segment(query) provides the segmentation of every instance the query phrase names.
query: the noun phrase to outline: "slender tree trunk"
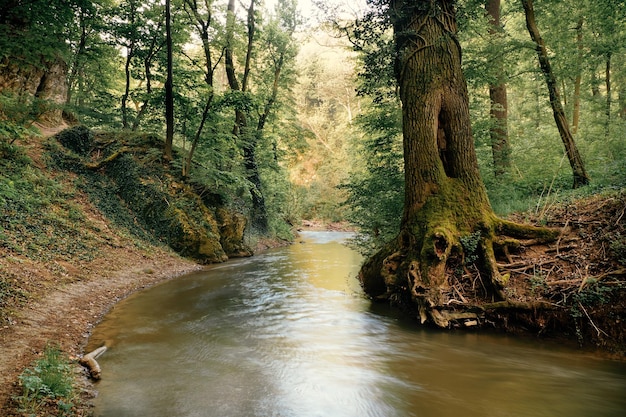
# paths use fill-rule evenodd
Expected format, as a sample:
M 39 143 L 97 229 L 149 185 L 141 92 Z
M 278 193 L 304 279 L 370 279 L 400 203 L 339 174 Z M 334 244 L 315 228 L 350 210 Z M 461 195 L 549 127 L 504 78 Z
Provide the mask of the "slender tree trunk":
M 541 69 L 544 75 L 548 89 L 550 98 L 550 103 L 552 108 L 555 121 L 565 148 L 568 159 L 573 173 L 573 189 L 589 184 L 589 178 L 569 127 L 558 90 L 557 83 L 549 61 L 547 50 L 536 23 L 533 4 L 532 0 L 521 0 L 525 11 L 526 21 L 527 28 L 532 39 L 535 43 Z
M 140 123 L 144 116 L 150 104 L 150 98 L 152 91 L 151 80 L 152 76 L 150 68 L 150 61 L 147 57 L 144 61 L 144 68 L 146 80 L 146 96 L 133 122 L 131 129 L 132 131 L 136 131 L 139 127 Z
M 183 178 L 187 178 L 191 171 L 191 167 L 194 154 L 197 148 L 202 133 L 209 114 L 210 109 L 213 101 L 214 96 L 211 92 L 208 98 L 204 107 L 199 126 L 196 131 L 193 139 L 191 147 L 183 165 L 182 172 Z
M 130 37 L 129 43 L 126 47 L 126 58 L 124 67 L 125 79 L 125 89 L 121 101 L 122 123 L 123 130 L 129 128 L 128 112 L 128 108 L 127 104 L 130 93 L 130 87 L 131 77 L 130 70 L 131 62 L 135 54 L 135 39 L 136 37 L 133 33 Z M 136 15 L 137 11 L 134 4 L 130 3 L 131 7 L 128 26 L 134 28 L 135 26 Z
M 591 87 L 592 95 L 595 99 L 596 98 L 600 96 L 600 90 L 599 88 L 600 82 L 598 79 L 597 72 L 596 74 L 597 68 L 595 64 L 594 64 L 591 70 Z
M 187 178 L 190 175 L 193 158 L 201 137 L 210 112 L 214 97 L 213 86 L 215 67 L 221 60 L 221 56 L 214 66 L 209 35 L 209 30 L 211 26 L 213 16 L 210 2 L 205 2 L 206 12 L 206 17 L 201 16 L 196 0 L 185 0 L 185 8 L 192 20 L 195 21 L 195 26 L 202 43 L 205 57 L 205 82 L 208 88 L 208 94 L 199 125 L 194 135 L 191 147 L 183 164 L 182 173 L 183 178 Z
M 619 91 L 618 102 L 619 100 L 619 116 L 622 120 L 626 120 L 626 91 L 624 90 L 624 86 L 622 85 Z
M 251 132 L 248 123 L 248 115 L 239 109 L 235 110 L 235 124 L 232 132 L 243 141 L 244 165 L 247 172 L 247 179 L 253 185 L 250 190 L 252 201 L 251 226 L 261 235 L 266 234 L 269 228 L 265 203 L 259 169 L 257 161 L 256 150 L 258 139 L 258 132 Z M 243 78 L 241 85 L 236 75 L 233 52 L 233 43 L 235 20 L 235 0 L 229 0 L 227 10 L 227 45 L 225 51 L 225 65 L 227 77 L 231 90 L 246 92 L 248 87 L 248 81 L 250 73 L 253 44 L 255 33 L 254 0 L 251 0 L 247 15 L 247 47 Z
M 171 24 L 171 7 L 170 0 L 166 0 L 165 9 L 166 37 L 167 59 L 167 79 L 165 85 L 165 107 L 166 129 L 166 138 L 164 150 L 164 158 L 166 162 L 171 161 L 173 156 L 174 116 L 173 83 L 173 66 L 172 47 Z
M 580 108 L 582 76 L 583 52 L 583 30 L 584 18 L 580 17 L 576 26 L 577 40 L 577 56 L 576 65 L 577 63 L 574 91 L 574 96 L 572 126 L 572 133 L 576 134 L 578 130 L 580 117 Z
M 82 75 L 82 71 L 87 40 L 87 26 L 85 19 L 84 10 L 81 9 L 79 16 L 79 22 L 81 30 L 81 34 L 77 50 L 73 58 L 70 74 L 68 76 L 68 91 L 66 99 L 66 104 L 70 105 L 72 100 L 74 91 L 78 84 L 79 88 L 83 83 L 78 79 Z M 79 97 L 83 92 L 78 88 Z
M 611 63 L 612 53 L 608 52 L 606 55 L 605 78 L 606 96 L 606 103 L 605 112 L 606 116 L 605 135 L 608 138 L 610 134 L 611 115 L 612 97 L 611 72 Z
M 122 98 L 121 102 L 122 122 L 122 126 L 125 130 L 129 127 L 127 103 L 130 92 L 130 66 L 134 53 L 134 41 L 131 41 L 130 45 L 127 49 L 124 71 L 125 71 L 125 89 Z
M 133 122 L 131 130 L 135 131 L 138 129 L 141 122 L 150 105 L 150 101 L 152 93 L 152 71 L 151 73 L 152 62 L 155 56 L 161 49 L 163 45 L 157 45 L 157 36 L 153 36 L 149 47 L 147 51 L 143 62 L 144 68 L 144 73 L 146 81 L 146 96 Z M 162 20 L 158 23 L 156 31 L 160 32 L 163 22 Z
M 504 80 L 504 69 L 502 61 L 498 60 L 494 63 L 498 76 L 497 82 L 489 85 L 490 105 L 490 114 L 493 124 L 490 130 L 490 134 L 495 176 L 499 176 L 506 173 L 510 170 L 510 156 L 511 150 L 508 135 L 508 110 L 507 89 Z M 490 35 L 495 38 L 500 36 L 502 29 L 500 18 L 500 0 L 488 0 L 486 8 L 491 21 Z

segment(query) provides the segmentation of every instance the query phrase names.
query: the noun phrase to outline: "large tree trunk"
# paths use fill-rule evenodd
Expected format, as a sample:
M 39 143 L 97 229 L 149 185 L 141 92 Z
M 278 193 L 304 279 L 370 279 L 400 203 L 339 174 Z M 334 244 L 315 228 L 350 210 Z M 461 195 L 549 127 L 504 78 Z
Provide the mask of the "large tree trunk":
M 504 69 L 502 61 L 498 60 L 494 63 L 497 73 L 497 82 L 489 84 L 490 108 L 490 113 L 493 125 L 490 129 L 490 135 L 495 176 L 499 176 L 506 173 L 510 170 L 510 158 L 511 150 L 508 135 L 508 109 L 507 90 L 504 78 Z M 492 37 L 499 37 L 502 31 L 500 19 L 500 0 L 488 0 L 486 7 L 487 12 L 491 20 L 491 27 L 489 31 Z
M 486 301 L 506 299 L 503 289 L 504 282 L 496 267 L 493 245 L 497 230 L 517 234 L 539 231 L 531 228 L 516 227 L 495 217 L 479 174 L 471 130 L 467 88 L 461 68 L 461 50 L 456 35 L 454 0 L 422 1 L 398 0 L 391 3 L 391 16 L 393 20 L 397 53 L 396 74 L 402 103 L 405 171 L 405 205 L 399 236 L 365 263 L 358 276 L 366 292 L 373 297 L 383 297 L 416 309 L 422 322 L 432 322 L 441 327 L 447 327 L 454 321 L 476 318 L 470 312 L 459 312 L 456 303 L 449 302 L 455 296 L 450 286 L 453 279 L 464 279 L 453 272 L 463 267 L 463 257 L 474 257 L 485 291 L 482 295 Z
M 521 0 L 525 12 L 527 28 L 532 39 L 535 43 L 541 69 L 545 78 L 549 92 L 550 102 L 552 108 L 555 121 L 565 148 L 566 152 L 573 174 L 573 189 L 589 184 L 589 178 L 584 166 L 584 163 L 578 151 L 565 114 L 558 89 L 556 79 L 553 73 L 549 59 L 547 50 L 536 23 L 534 9 L 532 0 Z

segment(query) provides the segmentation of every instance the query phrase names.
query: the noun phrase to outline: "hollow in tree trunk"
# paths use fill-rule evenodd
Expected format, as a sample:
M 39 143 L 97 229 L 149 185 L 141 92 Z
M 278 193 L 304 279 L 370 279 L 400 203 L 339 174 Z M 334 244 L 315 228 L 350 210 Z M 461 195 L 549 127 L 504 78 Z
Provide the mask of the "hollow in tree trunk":
M 394 24 L 396 51 L 396 75 L 402 103 L 405 174 L 405 204 L 399 235 L 365 263 L 358 275 L 366 292 L 372 297 L 388 299 L 416 310 L 421 322 L 431 322 L 440 327 L 448 327 L 452 322 L 475 317 L 465 309 L 452 302 L 455 271 L 463 268 L 463 258 L 475 257 L 475 264 L 484 289 L 484 301 L 505 300 L 505 279 L 499 273 L 495 262 L 494 241 L 501 232 L 515 238 L 533 234 L 553 239 L 554 231 L 514 224 L 497 218 L 492 211 L 478 168 L 471 130 L 467 87 L 461 68 L 461 50 L 456 34 L 454 0 L 422 1 L 391 1 L 390 13 Z

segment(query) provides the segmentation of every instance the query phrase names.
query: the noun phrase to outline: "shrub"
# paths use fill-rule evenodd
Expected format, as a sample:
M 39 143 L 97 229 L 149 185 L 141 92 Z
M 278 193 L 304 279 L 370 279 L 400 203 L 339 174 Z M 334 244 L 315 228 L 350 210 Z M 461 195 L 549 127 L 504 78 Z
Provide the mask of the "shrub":
M 46 404 L 51 405 L 57 409 L 60 416 L 66 416 L 70 413 L 74 396 L 73 379 L 69 359 L 63 354 L 59 348 L 48 345 L 44 351 L 42 358 L 36 361 L 32 368 L 28 368 L 20 375 L 19 380 L 22 390 L 22 395 L 14 398 L 18 404 L 21 412 L 32 413 Z
M 90 129 L 83 126 L 78 126 L 66 129 L 57 134 L 57 140 L 65 147 L 75 152 L 80 155 L 88 155 L 93 146 L 94 140 L 94 136 Z

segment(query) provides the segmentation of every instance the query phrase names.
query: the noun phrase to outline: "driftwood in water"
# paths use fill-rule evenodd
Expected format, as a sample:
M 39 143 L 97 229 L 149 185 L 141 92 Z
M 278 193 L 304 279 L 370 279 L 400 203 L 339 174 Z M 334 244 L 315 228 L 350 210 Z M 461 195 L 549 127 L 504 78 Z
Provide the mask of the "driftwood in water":
M 96 359 L 101 355 L 107 350 L 107 346 L 101 346 L 88 354 L 83 356 L 79 361 L 80 364 L 84 366 L 89 370 L 91 378 L 98 381 L 101 377 L 101 369 Z

